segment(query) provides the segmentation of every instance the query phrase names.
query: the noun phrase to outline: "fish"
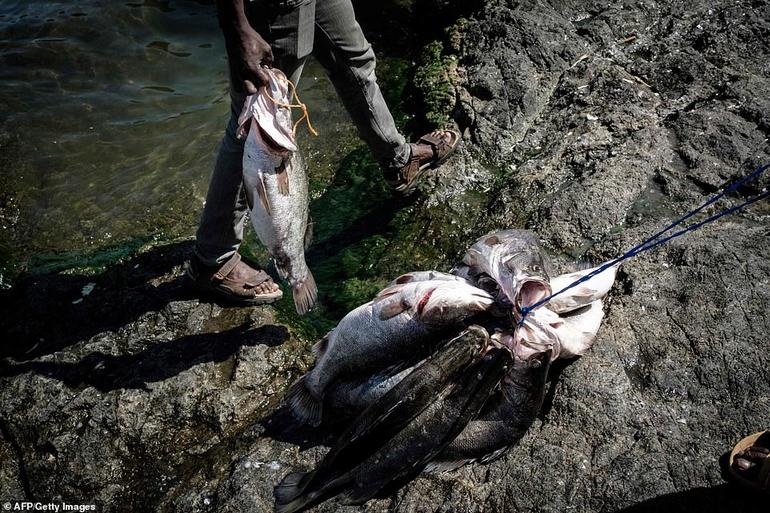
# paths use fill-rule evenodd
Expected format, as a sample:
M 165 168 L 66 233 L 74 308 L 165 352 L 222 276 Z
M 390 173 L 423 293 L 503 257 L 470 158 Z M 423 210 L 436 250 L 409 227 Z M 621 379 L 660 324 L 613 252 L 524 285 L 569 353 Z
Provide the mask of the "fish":
M 328 485 L 363 461 L 425 410 L 456 376 L 458 372 L 482 358 L 489 344 L 489 334 L 482 327 L 470 326 L 459 335 L 451 339 L 436 352 L 415 366 L 391 389 L 372 402 L 338 438 L 335 444 L 313 471 L 288 474 L 274 490 L 277 510 L 293 511 L 303 505 L 308 508 L 314 501 L 319 502 L 326 496 L 318 490 L 329 490 Z M 297 501 L 306 489 L 311 491 L 302 501 Z
M 314 368 L 296 381 L 287 392 L 286 401 L 297 421 L 317 426 L 321 423 L 325 390 L 337 381 L 384 370 L 394 365 L 404 365 L 419 360 L 438 335 L 465 322 L 473 316 L 489 308 L 494 300 L 489 294 L 469 284 L 460 281 L 429 280 L 406 283 L 385 288 L 373 300 L 358 307 L 346 315 L 335 328 L 312 347 L 317 360 Z
M 559 314 L 551 311 L 549 307 L 543 307 L 532 312 L 529 321 L 538 325 L 538 331 L 531 328 L 527 336 L 530 340 L 555 340 L 555 350 L 554 359 L 565 359 L 581 356 L 591 348 L 595 339 L 604 317 L 603 303 L 601 299 L 597 299 L 588 304 L 565 313 Z
M 470 463 L 489 463 L 499 458 L 514 445 L 527 431 L 539 413 L 545 396 L 546 382 L 551 363 L 554 359 L 554 347 L 550 346 L 545 349 L 533 353 L 516 348 L 512 349 L 513 361 L 502 380 L 501 387 L 487 402 L 477 418 L 470 421 L 460 434 L 437 455 L 425 468 L 426 473 L 440 473 L 450 471 Z M 512 343 L 513 338 L 508 334 L 508 344 Z
M 496 301 L 519 311 L 522 307 L 532 305 L 548 297 L 552 292 L 550 281 L 551 263 L 542 250 L 537 238 L 532 232 L 525 230 L 510 229 L 490 233 L 478 239 L 465 253 L 462 265 L 455 268 L 452 273 L 468 279 L 477 286 L 491 293 L 497 289 Z
M 267 67 L 265 71 L 270 77 L 270 81 L 255 94 L 248 96 L 239 119 L 238 137 L 245 138 L 243 157 L 243 182 L 251 220 L 258 237 L 272 256 L 279 276 L 291 284 L 296 311 L 303 316 L 315 305 L 317 297 L 317 287 L 313 276 L 305 260 L 305 252 L 312 240 L 312 223 L 308 222 L 309 207 L 308 184 L 305 165 L 295 141 L 290 108 L 284 106 L 291 103 L 288 81 L 282 71 Z
M 452 281 L 456 281 L 468 283 L 468 280 L 463 277 L 454 274 L 431 270 L 432 271 L 416 271 L 407 273 L 400 276 L 395 279 L 388 284 L 388 287 L 408 283 L 420 281 L 439 280 Z
M 439 391 L 432 402 L 390 438 L 377 440 L 376 450 L 370 452 L 358 463 L 342 471 L 333 466 L 329 467 L 322 462 L 313 474 L 312 483 L 301 484 L 308 474 L 290 474 L 277 489 L 275 512 L 280 513 L 292 513 L 304 510 L 337 495 L 341 495 L 341 502 L 349 504 L 362 504 L 370 499 L 403 486 L 421 473 L 431 460 L 447 446 L 479 412 L 493 390 L 501 380 L 511 360 L 510 352 L 506 349 L 492 348 L 479 361 L 468 366 L 454 376 L 452 382 Z M 400 384 L 371 407 L 387 411 L 391 400 L 402 389 Z
M 614 284 L 619 264 L 612 266 L 586 281 L 554 297 L 547 302 L 547 306 L 550 310 L 559 314 L 569 312 L 588 305 L 606 296 Z M 559 275 L 551 279 L 550 284 L 553 292 L 559 292 L 578 280 L 597 270 L 600 266 L 595 267 L 576 272 Z

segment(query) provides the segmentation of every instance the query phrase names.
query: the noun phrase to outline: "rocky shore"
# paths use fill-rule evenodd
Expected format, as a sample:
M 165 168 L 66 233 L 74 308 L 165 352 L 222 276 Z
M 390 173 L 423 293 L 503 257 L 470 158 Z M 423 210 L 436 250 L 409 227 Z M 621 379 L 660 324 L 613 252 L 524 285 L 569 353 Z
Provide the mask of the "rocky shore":
M 431 176 L 421 197 L 392 214 L 404 229 L 378 238 L 374 274 L 383 280 L 412 267 L 450 268 L 467 243 L 491 229 L 516 226 L 535 230 L 562 270 L 574 259 L 610 259 L 705 200 L 725 184 L 770 161 L 770 5 L 765 1 L 711 2 L 504 1 L 464 2 L 461 20 L 449 1 L 427 0 L 419 5 L 443 12 L 452 25 L 443 37 L 441 55 L 450 88 L 441 107 L 465 133 L 461 154 Z M 0 366 L 0 502 L 23 499 L 97 504 L 102 511 L 270 512 L 273 486 L 290 470 L 309 468 L 323 453 L 322 434 L 284 431 L 285 417 L 272 414 L 286 387 L 312 362 L 308 332 L 278 316 L 272 307 L 232 308 L 192 296 L 183 285 L 182 266 L 193 244 L 188 240 L 158 246 L 148 245 L 97 274 L 53 273 L 24 277 L 0 297 L 2 339 Z M 626 263 L 610 296 L 606 319 L 591 353 L 553 372 L 543 413 L 519 445 L 498 462 L 418 479 L 392 496 L 355 509 L 324 503 L 317 511 L 423 512 L 560 511 L 602 512 L 685 511 L 720 512 L 767 511 L 761 499 L 723 482 L 719 460 L 742 436 L 770 426 L 770 206 L 764 202 Z M 770 184 L 768 177 L 724 199 L 724 206 L 736 204 Z M 344 249 L 347 239 L 323 247 Z

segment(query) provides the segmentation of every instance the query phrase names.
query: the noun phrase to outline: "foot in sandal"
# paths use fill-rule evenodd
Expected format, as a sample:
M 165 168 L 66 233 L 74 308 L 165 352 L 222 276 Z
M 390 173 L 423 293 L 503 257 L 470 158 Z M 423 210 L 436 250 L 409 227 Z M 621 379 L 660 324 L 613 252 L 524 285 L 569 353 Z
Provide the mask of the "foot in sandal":
M 188 266 L 186 273 L 194 288 L 202 292 L 212 293 L 231 303 L 243 305 L 254 305 L 271 303 L 276 301 L 282 297 L 282 292 L 278 286 L 264 270 L 256 270 L 241 260 L 241 256 L 236 253 L 219 268 L 211 268 L 201 265 L 194 256 Z
M 385 172 L 385 179 L 395 194 L 408 197 L 414 191 L 421 177 L 427 169 L 438 167 L 456 150 L 461 138 L 460 134 L 456 130 L 444 129 L 432 132 L 423 136 L 415 144 L 410 144 L 411 150 L 411 156 L 409 161 L 403 168 Z
M 729 470 L 732 477 L 741 485 L 760 491 L 770 493 L 770 430 L 750 435 L 739 442 L 732 451 L 729 461 Z

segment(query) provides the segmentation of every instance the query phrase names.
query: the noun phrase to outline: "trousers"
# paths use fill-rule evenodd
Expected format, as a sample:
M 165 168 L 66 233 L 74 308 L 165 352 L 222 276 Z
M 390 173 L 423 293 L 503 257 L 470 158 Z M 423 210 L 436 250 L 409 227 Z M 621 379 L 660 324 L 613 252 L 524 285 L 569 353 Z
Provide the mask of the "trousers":
M 312 54 L 324 68 L 364 142 L 368 145 L 373 156 L 385 168 L 398 168 L 407 164 L 411 154 L 410 146 L 399 132 L 378 85 L 375 72 L 376 58 L 356 19 L 351 0 L 252 0 L 246 5 L 248 21 L 271 46 L 275 64 L 296 84 L 308 57 Z M 219 267 L 236 253 L 242 241 L 246 214 L 248 209 L 242 185 L 243 142 L 236 139 L 237 121 L 246 97 L 242 84 L 234 76 L 231 69 L 231 115 L 217 156 L 196 238 L 195 254 L 201 265 Z

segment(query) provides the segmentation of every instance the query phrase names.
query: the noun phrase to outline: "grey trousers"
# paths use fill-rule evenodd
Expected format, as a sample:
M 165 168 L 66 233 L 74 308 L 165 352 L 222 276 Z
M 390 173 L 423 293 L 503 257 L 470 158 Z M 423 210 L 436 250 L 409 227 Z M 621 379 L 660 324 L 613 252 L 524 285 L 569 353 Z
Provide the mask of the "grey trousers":
M 252 0 L 247 7 L 250 23 L 272 47 L 275 65 L 297 84 L 306 60 L 311 52 L 323 66 L 364 141 L 369 147 L 375 159 L 385 168 L 406 166 L 411 154 L 411 148 L 397 129 L 376 81 L 374 54 L 357 21 L 350 0 Z M 242 240 L 247 207 L 242 187 L 242 164 L 243 142 L 236 139 L 237 119 L 246 98 L 239 81 L 231 79 L 231 116 L 217 157 L 197 235 L 196 255 L 202 265 L 219 266 L 230 258 L 237 250 Z

